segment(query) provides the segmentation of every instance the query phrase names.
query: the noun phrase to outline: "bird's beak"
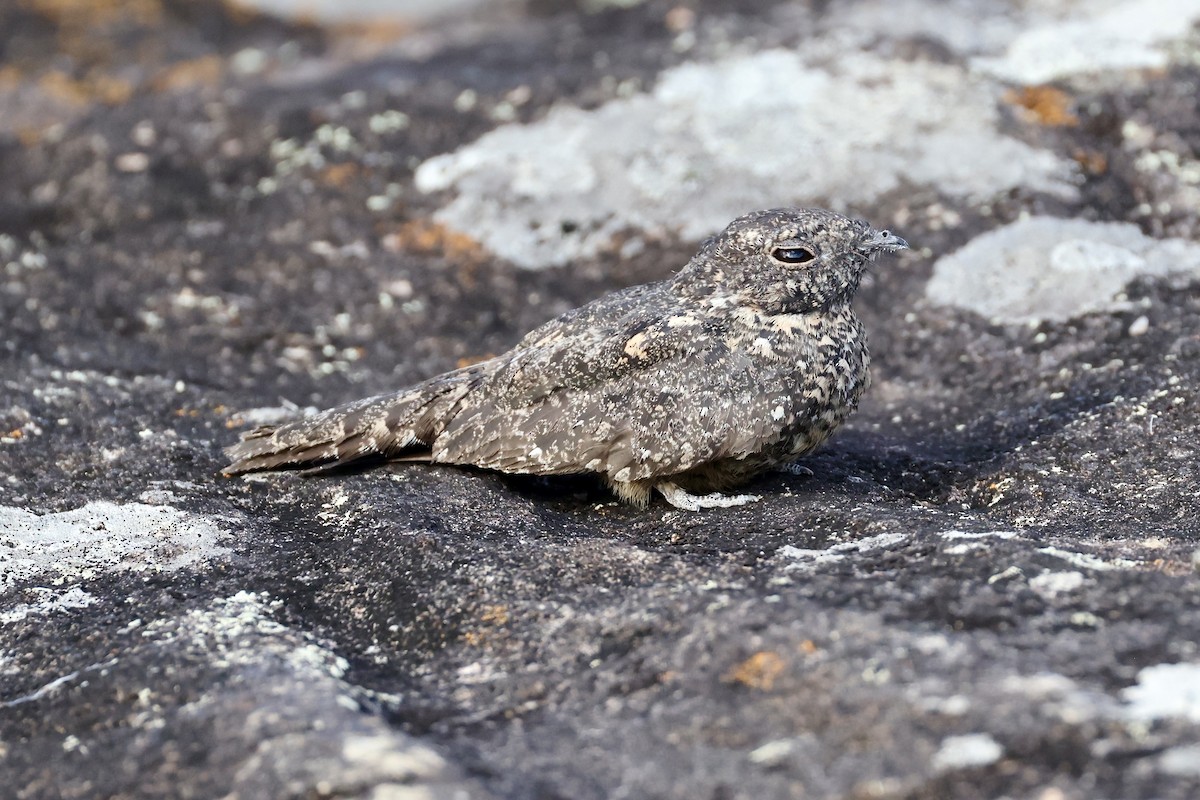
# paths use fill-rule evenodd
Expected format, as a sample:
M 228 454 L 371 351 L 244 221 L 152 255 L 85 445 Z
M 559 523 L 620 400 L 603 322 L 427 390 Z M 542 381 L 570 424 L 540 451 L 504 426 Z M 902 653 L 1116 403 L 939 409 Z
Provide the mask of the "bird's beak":
M 910 248 L 908 243 L 902 238 L 891 233 L 886 230 L 881 231 L 874 231 L 864 242 L 861 248 L 872 253 L 880 251 L 890 253 Z

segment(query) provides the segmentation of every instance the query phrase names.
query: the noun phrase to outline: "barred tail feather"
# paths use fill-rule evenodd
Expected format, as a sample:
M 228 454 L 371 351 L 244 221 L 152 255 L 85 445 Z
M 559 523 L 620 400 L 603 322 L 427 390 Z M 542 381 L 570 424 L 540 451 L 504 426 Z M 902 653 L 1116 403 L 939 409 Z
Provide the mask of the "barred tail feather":
M 331 468 L 370 458 L 390 458 L 429 448 L 433 437 L 444 428 L 473 384 L 474 373 L 463 370 L 398 393 L 373 397 L 324 411 L 310 417 L 279 426 L 263 426 L 245 433 L 240 441 L 224 450 L 232 462 L 221 471 L 230 476 L 252 472 L 283 469 L 312 469 Z

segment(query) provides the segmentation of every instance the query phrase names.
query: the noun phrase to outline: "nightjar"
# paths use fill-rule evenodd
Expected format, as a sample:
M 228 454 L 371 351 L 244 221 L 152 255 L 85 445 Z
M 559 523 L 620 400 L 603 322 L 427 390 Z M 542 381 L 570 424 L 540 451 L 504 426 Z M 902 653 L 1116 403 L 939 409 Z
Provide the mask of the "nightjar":
M 907 248 L 904 239 L 833 212 L 817 209 L 775 209 L 746 214 L 703 243 L 689 263 L 670 279 L 615 292 L 565 314 L 528 333 L 510 352 L 392 393 L 353 402 L 292 423 L 254 429 L 226 451 L 232 460 L 225 474 L 292 468 L 326 469 L 361 459 L 420 461 L 539 475 L 595 473 L 623 500 L 645 506 L 655 490 L 676 507 L 689 510 L 751 503 L 757 496 L 716 494 L 808 453 L 824 442 L 856 407 L 869 382 L 869 358 L 864 331 L 850 304 L 865 269 L 878 255 Z

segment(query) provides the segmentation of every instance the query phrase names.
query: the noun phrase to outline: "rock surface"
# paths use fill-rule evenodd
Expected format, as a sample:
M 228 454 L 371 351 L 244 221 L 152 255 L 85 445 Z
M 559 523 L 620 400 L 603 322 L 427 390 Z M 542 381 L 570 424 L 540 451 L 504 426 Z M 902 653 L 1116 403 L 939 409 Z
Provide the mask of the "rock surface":
M 821 3 L 507 2 L 468 18 L 315 26 L 204 0 L 93 3 L 22 1 L 0 7 L 0 784 L 11 797 L 713 798 L 872 797 L 1192 798 L 1200 795 L 1200 272 L 1200 4 L 1183 0 L 1019 3 L 917 0 Z M 734 213 L 793 202 L 839 207 L 903 234 L 915 250 L 876 272 L 857 303 L 872 336 L 876 383 L 850 427 L 806 463 L 815 475 L 772 475 L 754 485 L 760 504 L 698 514 L 620 506 L 588 481 L 531 481 L 463 470 L 396 467 L 314 480 L 283 476 L 220 480 L 221 450 L 242 427 L 390 389 L 503 350 L 533 325 L 613 288 L 666 276 Z

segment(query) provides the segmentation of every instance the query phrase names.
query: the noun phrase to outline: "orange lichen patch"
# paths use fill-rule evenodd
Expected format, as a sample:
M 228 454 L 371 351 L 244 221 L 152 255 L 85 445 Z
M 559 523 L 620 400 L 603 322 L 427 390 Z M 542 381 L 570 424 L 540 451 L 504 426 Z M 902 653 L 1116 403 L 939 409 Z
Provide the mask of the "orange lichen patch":
M 806 655 L 812 655 L 818 652 L 820 648 L 812 641 L 807 639 L 800 643 L 798 648 L 800 652 Z
M 338 52 L 354 58 L 367 58 L 376 55 L 411 33 L 416 29 L 414 25 L 395 19 L 371 19 L 346 23 L 334 23 L 327 28 L 333 36 Z
M 130 22 L 142 26 L 154 26 L 161 22 L 164 8 L 159 0 L 18 0 L 18 4 L 54 21 L 59 25 L 80 28 L 93 28 L 118 23 Z
M 697 15 L 694 10 L 683 5 L 679 5 L 668 10 L 664 16 L 664 23 L 667 28 L 672 34 L 676 34 L 693 29 L 697 21 Z
M 329 27 L 336 36 L 342 36 L 351 37 L 361 43 L 391 44 L 412 33 L 416 28 L 413 24 L 393 18 L 380 18 L 344 23 L 335 23 Z
M 174 412 L 174 416 L 179 417 L 196 418 L 200 416 L 201 412 L 199 409 L 178 408 Z
M 765 690 L 770 690 L 786 668 L 786 663 L 782 657 L 773 651 L 759 651 L 744 661 L 730 669 L 721 679 L 727 682 L 741 684 L 750 688 Z
M 1071 111 L 1072 97 L 1065 92 L 1050 86 L 1041 85 L 1023 87 L 1019 89 L 1011 89 L 1004 94 L 1004 101 L 1015 106 L 1027 121 L 1050 127 L 1072 127 L 1079 124 L 1079 118 Z
M 19 427 L 8 432 L 4 437 L 11 439 L 19 439 L 23 438 L 24 434 L 23 430 Z
M 394 252 L 403 252 L 438 255 L 457 262 L 472 263 L 482 262 L 486 257 L 483 247 L 475 239 L 464 233 L 452 229 L 432 220 L 420 219 L 405 223 L 399 230 L 384 237 L 382 243 L 385 248 Z
M 1190 574 L 1194 571 L 1193 567 L 1190 563 L 1180 560 L 1159 558 L 1150 562 L 1149 566 L 1153 571 L 1160 572 L 1171 577 L 1178 577 Z
M 114 63 L 124 61 L 131 52 L 153 57 L 161 47 L 158 34 L 164 22 L 165 13 L 161 0 L 18 0 L 19 4 L 48 21 L 57 31 L 57 50 L 77 66 L 67 78 L 76 85 L 70 86 L 60 77 L 50 77 L 49 88 L 58 90 L 57 96 L 75 94 L 87 101 L 98 101 L 112 105 L 123 103 L 132 95 L 133 87 L 128 81 L 109 72 Z M 141 44 L 126 41 L 134 33 Z
M 1074 151 L 1072 155 L 1075 161 L 1088 173 L 1094 175 L 1101 175 L 1108 171 L 1108 161 L 1106 155 L 1098 151 L 1087 149 L 1079 148 Z
M 206 86 L 216 86 L 225 74 L 225 63 L 218 55 L 209 55 L 172 64 L 160 71 L 151 81 L 151 87 L 157 91 L 171 91 Z
M 41 90 L 56 100 L 72 105 L 83 105 L 88 102 L 89 96 L 81 82 L 75 80 L 64 72 L 57 70 L 52 70 L 42 75 L 38 80 L 38 85 Z
M 40 143 L 45 132 L 45 129 L 32 127 L 21 127 L 15 131 L 15 135 L 22 146 L 27 148 L 32 147 Z
M 0 90 L 11 90 L 17 88 L 22 82 L 22 73 L 15 67 L 6 65 L 0 67 Z
M 460 357 L 456 363 L 459 369 L 467 367 L 490 359 L 494 357 L 494 354 L 490 354 L 480 357 Z
M 502 626 L 507 624 L 510 618 L 508 608 L 503 605 L 491 605 L 484 607 L 480 616 L 481 622 L 495 626 Z
M 474 647 L 486 646 L 497 637 L 497 632 L 491 629 L 504 627 L 508 624 L 510 617 L 507 606 L 501 605 L 489 605 L 482 608 L 479 620 L 483 628 L 463 631 L 460 638 L 466 645 Z
M 361 173 L 361 167 L 355 162 L 343 162 L 329 165 L 322 170 L 317 177 L 318 181 L 324 185 L 336 188 L 343 188 Z
M 52 70 L 42 75 L 38 80 L 39 88 L 54 99 L 69 105 L 84 105 L 96 100 L 109 105 L 118 105 L 128 101 L 134 90 L 133 85 L 127 81 L 103 74 L 94 74 L 83 80 L 77 80 L 59 70 Z
M 104 103 L 110 105 L 118 105 L 127 102 L 134 92 L 134 85 L 125 80 L 102 74 L 96 74 L 91 76 L 85 81 L 85 85 L 90 89 L 92 96 Z
M 247 25 L 261 18 L 263 14 L 255 8 L 237 0 L 223 0 L 222 5 L 233 22 L 240 25 Z

